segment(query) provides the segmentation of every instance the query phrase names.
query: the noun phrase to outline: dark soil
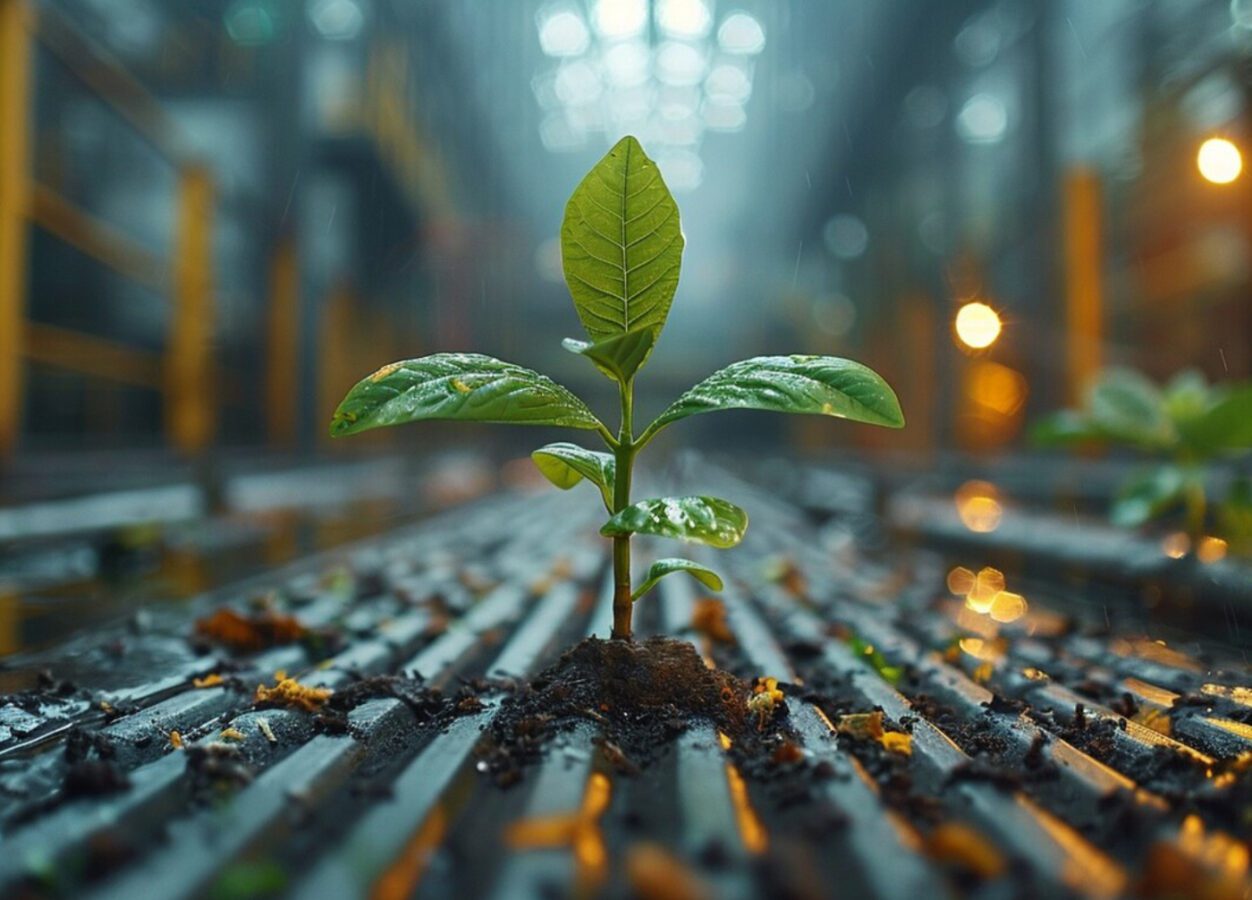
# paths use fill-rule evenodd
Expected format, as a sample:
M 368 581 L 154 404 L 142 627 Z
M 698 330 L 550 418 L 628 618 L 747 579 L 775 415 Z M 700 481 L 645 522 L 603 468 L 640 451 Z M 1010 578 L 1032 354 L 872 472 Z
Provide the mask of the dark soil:
M 483 767 L 501 787 L 518 783 L 527 764 L 540 758 L 550 738 L 582 721 L 596 723 L 602 736 L 599 747 L 606 764 L 627 775 L 655 761 L 674 737 L 696 721 L 707 722 L 734 739 L 750 731 L 746 701 L 752 690 L 748 683 L 724 671 L 708 669 L 692 644 L 660 636 L 636 643 L 589 638 L 564 653 L 557 662 L 528 682 L 517 684 L 495 718 L 479 753 Z

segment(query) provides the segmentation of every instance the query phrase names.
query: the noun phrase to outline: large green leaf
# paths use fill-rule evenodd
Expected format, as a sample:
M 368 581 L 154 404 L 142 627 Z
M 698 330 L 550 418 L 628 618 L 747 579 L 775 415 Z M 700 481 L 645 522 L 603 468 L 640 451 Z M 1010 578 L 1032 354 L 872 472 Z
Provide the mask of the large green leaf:
M 1120 488 L 1112 506 L 1110 517 L 1114 524 L 1124 527 L 1138 527 L 1160 515 L 1181 498 L 1185 480 L 1182 470 L 1172 465 L 1165 465 L 1147 471 L 1131 478 Z
M 601 529 L 601 534 L 610 537 L 624 536 L 639 533 L 697 542 L 724 549 L 738 544 L 747 528 L 748 516 L 742 509 L 720 498 L 701 496 L 656 498 L 643 500 L 626 507 L 614 515 Z
M 564 339 L 562 345 L 569 351 L 586 357 L 594 363 L 598 369 L 612 379 L 625 383 L 631 379 L 649 356 L 655 341 L 655 332 L 643 329 L 628 332 L 597 343 L 592 343 L 569 338 Z
M 1167 448 L 1177 440 L 1177 433 L 1166 413 L 1162 394 L 1153 383 L 1140 373 L 1127 369 L 1111 369 L 1105 371 L 1089 391 L 1088 404 L 1092 422 L 1112 439 L 1150 450 Z
M 335 411 L 331 424 L 331 435 L 343 436 L 374 428 L 422 420 L 440 419 L 559 426 L 583 429 L 600 429 L 604 427 L 582 401 L 555 381 L 528 369 L 479 354 L 444 353 L 387 365 L 353 387 Z
M 607 506 L 611 506 L 615 472 L 615 460 L 612 454 L 588 450 L 572 443 L 562 442 L 545 445 L 530 454 L 536 466 L 555 486 L 564 490 L 572 488 L 585 478 L 599 488 Z
M 822 356 L 792 355 L 754 358 L 738 362 L 716 372 L 686 392 L 665 410 L 649 428 L 653 432 L 674 421 L 696 414 L 735 408 L 824 415 L 896 428 L 904 426 L 904 418 L 895 394 L 886 381 L 866 366 L 849 360 Z
M 680 558 L 664 558 L 655 561 L 650 567 L 644 581 L 632 594 L 632 601 L 636 601 L 644 596 L 666 575 L 677 572 L 685 572 L 713 591 L 721 591 L 724 585 L 719 575 L 714 571 L 691 560 Z
M 1190 447 L 1205 454 L 1211 454 L 1252 450 L 1252 385 L 1245 383 L 1233 386 L 1218 394 L 1219 398 L 1204 413 L 1180 425 L 1184 439 Z
M 678 283 L 683 243 L 677 207 L 657 168 L 634 137 L 628 136 L 617 143 L 577 186 L 567 205 L 561 232 L 562 261 L 566 280 L 582 324 L 593 341 L 598 342 L 631 330 L 646 329 L 657 335 L 664 324 Z

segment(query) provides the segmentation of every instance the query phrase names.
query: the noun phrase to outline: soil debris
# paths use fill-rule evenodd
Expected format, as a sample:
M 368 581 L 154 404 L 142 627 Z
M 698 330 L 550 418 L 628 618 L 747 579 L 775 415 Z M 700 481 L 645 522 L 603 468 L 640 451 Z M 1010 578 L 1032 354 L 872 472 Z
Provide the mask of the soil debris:
M 709 669 L 692 644 L 660 636 L 636 643 L 589 638 L 567 651 L 556 663 L 529 682 L 517 684 L 491 725 L 486 742 L 479 748 L 479 770 L 490 774 L 501 787 L 519 782 L 525 764 L 538 759 L 550 738 L 581 721 L 594 721 L 603 733 L 602 751 L 622 774 L 648 766 L 663 752 L 672 738 L 696 721 L 706 721 L 733 738 L 745 734 L 750 716 L 746 700 L 752 693 L 747 683 L 724 671 Z
M 71 764 L 66 770 L 63 782 L 63 790 L 66 798 L 99 796 L 124 791 L 130 787 L 130 780 L 126 773 L 109 759 L 85 759 Z

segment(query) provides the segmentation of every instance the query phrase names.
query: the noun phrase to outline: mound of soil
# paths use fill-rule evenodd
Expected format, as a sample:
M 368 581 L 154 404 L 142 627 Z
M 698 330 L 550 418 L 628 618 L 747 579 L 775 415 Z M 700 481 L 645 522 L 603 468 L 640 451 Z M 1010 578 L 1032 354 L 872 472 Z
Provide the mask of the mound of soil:
M 524 765 L 538 758 L 550 737 L 581 722 L 594 722 L 603 736 L 599 743 L 607 763 L 625 774 L 651 763 L 674 737 L 695 721 L 704 721 L 733 738 L 747 731 L 750 684 L 727 672 L 708 668 L 691 643 L 657 636 L 635 644 L 592 637 L 569 649 L 557 662 L 528 682 L 519 684 L 503 704 L 480 750 L 480 770 L 490 772 L 502 787 L 518 782 Z

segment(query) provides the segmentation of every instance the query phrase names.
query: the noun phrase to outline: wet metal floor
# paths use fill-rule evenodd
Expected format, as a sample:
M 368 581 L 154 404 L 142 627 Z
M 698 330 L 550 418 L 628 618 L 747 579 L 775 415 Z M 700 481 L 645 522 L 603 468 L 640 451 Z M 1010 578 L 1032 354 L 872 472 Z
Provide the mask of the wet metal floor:
M 737 550 L 696 555 L 726 574 L 725 621 L 715 620 L 688 580 L 670 579 L 639 607 L 639 631 L 689 637 L 709 662 L 746 678 L 776 677 L 786 692 L 779 742 L 768 755 L 736 744 L 708 724 L 689 724 L 644 767 L 629 767 L 600 740 L 600 712 L 558 733 L 512 787 L 500 788 L 480 757 L 484 731 L 512 696 L 508 690 L 460 690 L 484 675 L 499 686 L 536 674 L 582 636 L 608 633 L 605 547 L 587 496 L 506 493 L 196 599 L 165 614 L 75 643 L 76 652 L 148 677 L 69 683 L 56 665 L 35 691 L 0 698 L 0 894 L 7 896 L 579 897 L 920 896 L 1247 896 L 1252 806 L 1252 695 L 1243 663 L 1207 656 L 1204 644 L 1170 647 L 1087 619 L 987 567 L 962 570 L 924 547 L 906 550 L 835 525 L 820 528 L 777 495 L 724 475 L 717 489 L 753 515 L 748 539 Z M 307 687 L 348 696 L 372 675 L 420 672 L 422 694 L 364 693 L 337 722 L 289 705 L 257 708 L 253 690 L 281 669 Z M 233 654 L 195 634 L 193 621 L 223 607 L 296 618 L 306 640 Z

